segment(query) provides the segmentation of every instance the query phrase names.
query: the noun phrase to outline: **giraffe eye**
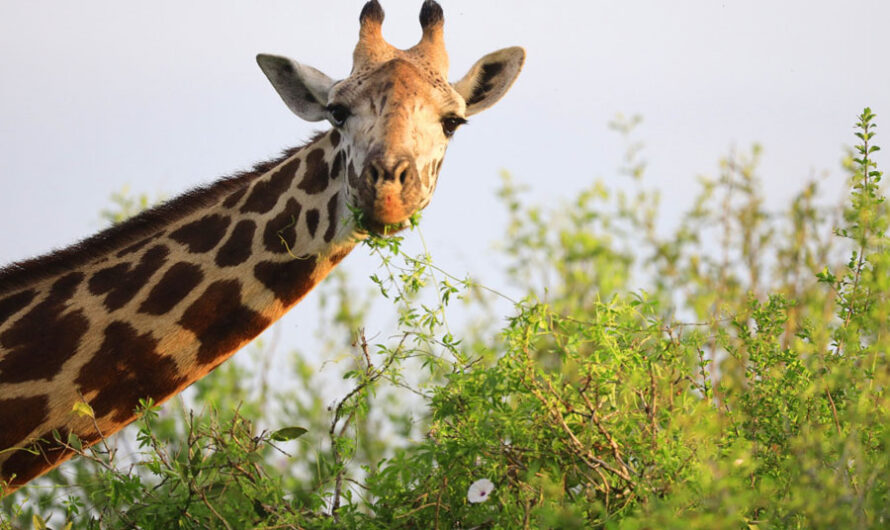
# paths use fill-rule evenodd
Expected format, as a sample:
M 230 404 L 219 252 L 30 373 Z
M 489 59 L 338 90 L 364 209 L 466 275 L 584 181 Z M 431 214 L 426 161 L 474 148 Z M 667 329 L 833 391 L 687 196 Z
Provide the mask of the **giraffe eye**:
M 461 125 L 467 123 L 466 119 L 456 116 L 449 116 L 442 119 L 442 125 L 445 136 L 450 138 L 454 133 L 457 128 Z
M 342 127 L 351 114 L 348 108 L 340 104 L 332 104 L 327 107 L 327 110 L 330 116 L 330 120 L 335 127 Z

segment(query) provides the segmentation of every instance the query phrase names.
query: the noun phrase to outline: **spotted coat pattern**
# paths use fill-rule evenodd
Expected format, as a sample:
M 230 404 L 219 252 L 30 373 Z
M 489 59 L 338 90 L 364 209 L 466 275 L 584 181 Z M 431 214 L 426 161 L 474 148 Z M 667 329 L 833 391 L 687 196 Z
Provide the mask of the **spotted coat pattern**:
M 351 218 L 343 215 L 345 169 L 334 161 L 343 157 L 328 133 L 254 172 L 192 193 L 172 211 L 165 210 L 160 220 L 150 211 L 81 244 L 79 252 L 61 256 L 63 275 L 40 269 L 39 260 L 15 265 L 0 271 L 0 450 L 17 447 L 37 448 L 37 455 L 25 450 L 0 452 L 0 480 L 9 482 L 12 490 L 72 456 L 55 442 L 53 432 L 66 436 L 73 433 L 88 443 L 113 433 L 132 421 L 140 399 L 149 398 L 161 403 L 217 366 L 291 308 L 351 250 L 358 238 Z M 81 400 L 92 406 L 96 421 L 76 415 L 72 409 Z M 103 251 L 85 260 L 79 256 L 98 247 Z M 48 255 L 43 262 L 60 258 Z

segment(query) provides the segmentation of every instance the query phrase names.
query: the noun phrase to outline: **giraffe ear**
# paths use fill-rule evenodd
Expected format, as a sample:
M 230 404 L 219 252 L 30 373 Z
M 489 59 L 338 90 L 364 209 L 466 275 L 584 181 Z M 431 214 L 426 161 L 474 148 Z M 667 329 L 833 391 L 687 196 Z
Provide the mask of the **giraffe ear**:
M 512 47 L 496 51 L 485 56 L 475 63 L 466 75 L 459 81 L 453 84 L 454 89 L 466 100 L 466 117 L 486 109 L 494 104 L 507 92 L 514 82 L 522 68 L 525 58 L 525 50 L 520 47 Z
M 296 62 L 284 57 L 261 54 L 256 59 L 260 67 L 282 99 L 291 111 L 301 118 L 310 121 L 319 121 L 326 118 L 326 108 L 329 92 L 334 83 L 328 76 L 314 68 Z

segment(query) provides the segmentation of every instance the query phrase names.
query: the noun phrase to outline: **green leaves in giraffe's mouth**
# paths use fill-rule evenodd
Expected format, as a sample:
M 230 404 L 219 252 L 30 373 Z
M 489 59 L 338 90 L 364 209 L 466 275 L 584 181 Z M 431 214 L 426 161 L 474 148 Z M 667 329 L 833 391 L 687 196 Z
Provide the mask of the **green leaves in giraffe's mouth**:
M 347 205 L 356 227 L 358 231 L 374 236 L 381 237 L 388 237 L 407 228 L 413 228 L 418 225 L 422 215 L 419 210 L 406 219 L 398 223 L 383 223 L 375 219 L 362 208 L 352 205 Z

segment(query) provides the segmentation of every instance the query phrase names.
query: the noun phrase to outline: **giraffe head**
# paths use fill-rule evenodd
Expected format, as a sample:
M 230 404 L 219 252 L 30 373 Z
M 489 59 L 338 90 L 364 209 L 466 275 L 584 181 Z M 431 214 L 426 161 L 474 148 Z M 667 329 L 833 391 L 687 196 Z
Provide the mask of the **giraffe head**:
M 448 59 L 443 40 L 444 17 L 441 7 L 433 0 L 424 1 L 420 14 L 423 34 L 419 43 L 407 50 L 397 49 L 383 39 L 381 31 L 384 13 L 377 0 L 370 0 L 360 14 L 359 40 L 354 52 L 352 71 L 346 79 L 335 81 L 318 70 L 283 57 L 259 54 L 258 63 L 288 107 L 300 117 L 309 121 L 329 120 L 339 135 L 344 169 L 348 175 L 346 187 L 348 204 L 362 213 L 367 227 L 379 233 L 388 225 L 405 225 L 410 217 L 430 202 L 448 143 L 457 128 L 471 116 L 491 106 L 503 96 L 518 76 L 525 58 L 524 50 L 516 46 L 488 54 L 477 61 L 463 78 L 453 84 L 447 81 Z

